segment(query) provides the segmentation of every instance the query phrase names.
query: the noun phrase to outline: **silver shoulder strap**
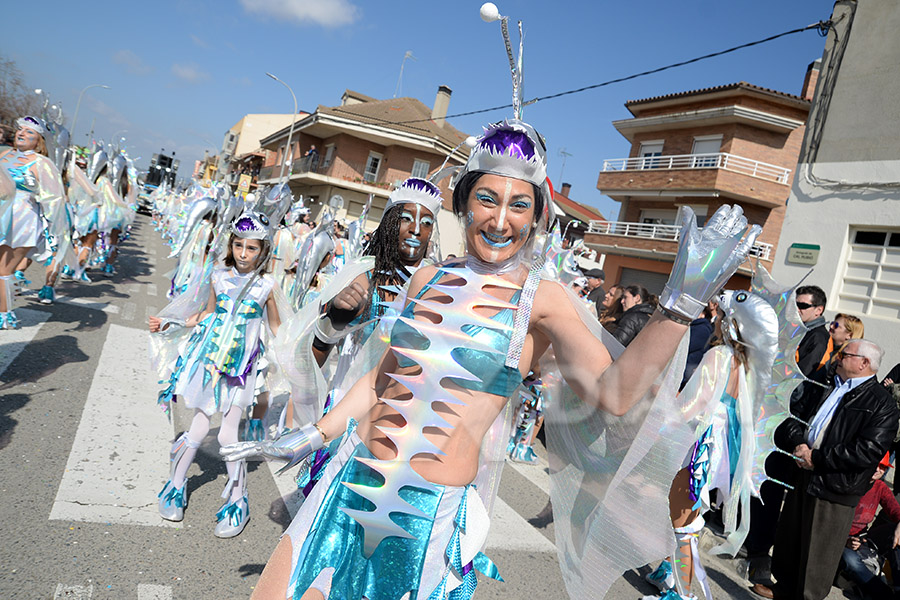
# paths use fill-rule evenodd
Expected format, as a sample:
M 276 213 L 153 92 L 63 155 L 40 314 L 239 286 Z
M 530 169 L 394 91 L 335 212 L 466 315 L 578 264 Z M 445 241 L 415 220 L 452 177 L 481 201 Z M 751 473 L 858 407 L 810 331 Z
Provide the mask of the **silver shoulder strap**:
M 544 264 L 544 256 L 535 260 L 523 286 L 520 296 L 513 326 L 513 331 L 505 363 L 505 367 L 518 368 L 524 343 L 528 330 L 534 297 L 541 279 L 540 275 Z

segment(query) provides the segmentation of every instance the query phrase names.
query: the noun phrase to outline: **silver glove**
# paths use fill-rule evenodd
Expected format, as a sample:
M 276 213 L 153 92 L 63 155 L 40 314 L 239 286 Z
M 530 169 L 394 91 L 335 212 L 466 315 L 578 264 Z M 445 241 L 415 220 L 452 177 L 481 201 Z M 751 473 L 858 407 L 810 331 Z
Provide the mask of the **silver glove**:
M 670 277 L 660 297 L 660 306 L 664 311 L 687 320 L 692 320 L 698 317 L 709 300 L 713 298 L 746 259 L 756 239 L 761 232 L 761 227 L 757 225 L 750 227 L 746 238 L 741 241 L 748 229 L 747 221 L 740 206 L 722 205 L 702 229 L 698 228 L 693 210 L 688 206 L 683 207 L 682 227 L 679 246 Z
M 272 441 L 254 441 L 240 442 L 220 447 L 220 454 L 224 460 L 231 462 L 261 456 L 271 459 L 289 461 L 286 465 L 280 469 L 279 473 L 291 468 L 316 451 L 324 446 L 322 435 L 315 425 L 310 424 L 287 433 Z

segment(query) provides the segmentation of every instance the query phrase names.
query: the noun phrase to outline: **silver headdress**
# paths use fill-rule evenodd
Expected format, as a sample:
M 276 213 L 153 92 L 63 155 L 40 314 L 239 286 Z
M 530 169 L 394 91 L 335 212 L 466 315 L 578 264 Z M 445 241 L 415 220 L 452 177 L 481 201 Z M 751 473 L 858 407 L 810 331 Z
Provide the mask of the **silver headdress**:
M 263 213 L 250 210 L 245 210 L 238 219 L 233 222 L 231 226 L 231 232 L 237 237 L 243 239 L 268 240 L 271 235 L 269 218 Z
M 16 124 L 17 128 L 26 128 L 34 131 L 46 138 L 47 128 L 42 119 L 32 116 L 26 116 L 17 119 Z
M 487 126 L 482 136 L 477 139 L 465 165 L 451 180 L 450 187 L 451 191 L 465 175 L 471 172 L 485 173 L 514 178 L 531 183 L 540 189 L 544 199 L 543 214 L 535 216 L 544 223 L 544 230 L 556 218 L 553 210 L 552 193 L 547 177 L 547 164 L 546 145 L 541 135 L 529 124 L 523 121 L 523 62 L 524 38 L 521 21 L 518 25 L 520 37 L 518 59 L 514 58 L 508 28 L 508 17 L 500 16 L 497 7 L 488 1 L 481 8 L 481 18 L 488 22 L 499 20 L 512 76 L 514 118 Z
M 440 190 L 437 186 L 430 182 L 420 178 L 410 177 L 404 181 L 401 185 L 391 192 L 388 200 L 386 210 L 394 206 L 410 203 L 418 204 L 428 209 L 436 217 L 442 205 L 442 199 Z

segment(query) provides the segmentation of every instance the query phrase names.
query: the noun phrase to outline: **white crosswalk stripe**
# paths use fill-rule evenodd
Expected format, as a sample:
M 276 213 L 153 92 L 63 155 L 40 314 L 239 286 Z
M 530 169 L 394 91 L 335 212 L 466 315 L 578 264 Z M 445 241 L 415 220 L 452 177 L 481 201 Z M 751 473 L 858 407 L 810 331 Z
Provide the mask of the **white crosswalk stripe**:
M 174 436 L 172 426 L 153 400 L 152 390 L 157 388 L 156 378 L 152 372 L 148 358 L 149 331 L 111 324 L 92 383 L 58 492 L 50 514 L 50 519 L 91 522 L 167 526 L 178 525 L 161 519 L 158 514 L 155 500 L 161 483 L 167 480 L 168 449 L 166 442 Z M 108 427 L 111 422 L 118 424 L 115 428 Z

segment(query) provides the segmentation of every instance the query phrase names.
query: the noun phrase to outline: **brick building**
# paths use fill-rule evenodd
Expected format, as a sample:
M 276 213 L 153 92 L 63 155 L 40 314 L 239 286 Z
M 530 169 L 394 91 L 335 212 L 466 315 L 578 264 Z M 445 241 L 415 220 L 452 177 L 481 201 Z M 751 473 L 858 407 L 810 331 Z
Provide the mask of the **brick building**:
M 702 226 L 721 204 L 740 204 L 751 223 L 764 227 L 753 252 L 769 270 L 781 229 L 818 71 L 813 64 L 809 68 L 801 97 L 742 82 L 627 102 L 625 106 L 634 117 L 612 122 L 618 131 L 632 144 L 627 158 L 604 160 L 596 187 L 621 205 L 617 221 L 591 221 L 584 243 L 606 256 L 604 264 L 608 282 L 641 283 L 653 293 L 660 292 L 669 274 L 676 249 L 682 207 L 691 206 Z M 745 264 L 729 284 L 739 288 L 749 285 L 749 264 Z
M 370 194 L 374 197 L 367 221 L 367 229 L 374 229 L 379 222 L 389 193 L 399 183 L 411 175 L 426 178 L 437 170 L 447 156 L 451 154 L 449 165 L 463 164 L 468 154 L 467 146 L 457 148 L 467 136 L 445 121 L 452 90 L 440 85 L 432 109 L 417 99 L 408 97 L 380 100 L 349 90 L 345 91 L 340 105 L 331 107 L 319 105 L 314 112 L 297 120 L 289 153 L 287 148 L 289 127 L 285 127 L 261 140 L 262 148 L 268 151 L 268 159 L 259 176 L 260 185 L 277 182 L 285 155 L 291 160 L 289 184 L 294 194 L 305 197 L 315 219 L 332 196 L 339 195 L 344 199 L 344 208 L 337 216 L 342 219 L 358 217 Z M 439 183 L 445 198 L 444 211 L 438 216 L 443 253 L 459 253 L 462 241 L 457 220 L 450 215 L 450 196 L 445 179 Z M 306 155 L 313 145 L 316 154 Z
M 219 155 L 217 170 L 218 176 L 231 185 L 236 187 L 240 175 L 252 168 L 251 160 L 254 155 L 265 156 L 259 152 L 261 139 L 290 124 L 294 116 L 290 114 L 248 114 L 243 117 L 225 133 L 222 146 Z M 301 111 L 296 117 L 298 121 L 308 114 Z

